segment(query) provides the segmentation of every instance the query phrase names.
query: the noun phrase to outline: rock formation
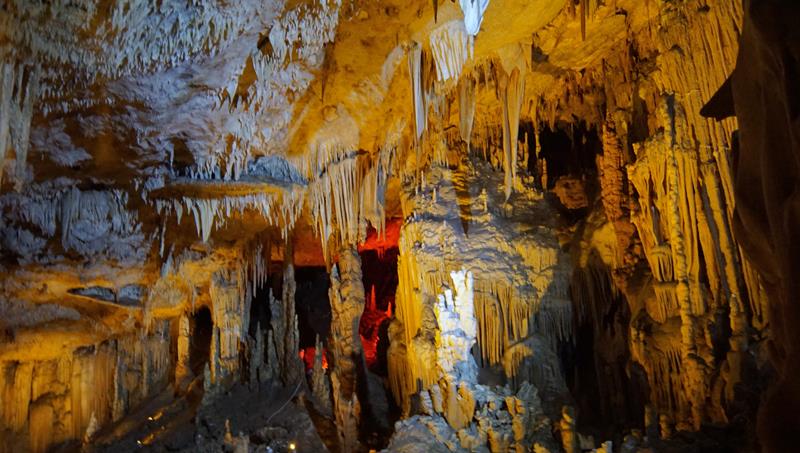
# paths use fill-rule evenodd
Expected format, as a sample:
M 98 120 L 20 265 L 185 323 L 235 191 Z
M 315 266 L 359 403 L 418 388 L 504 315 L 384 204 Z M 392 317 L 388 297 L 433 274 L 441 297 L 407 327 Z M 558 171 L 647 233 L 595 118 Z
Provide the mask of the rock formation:
M 788 451 L 797 428 L 798 296 L 798 158 L 799 8 L 782 0 L 571 1 L 533 0 L 236 2 L 48 1 L 8 0 L 0 10 L 0 451 L 160 449 L 196 451 L 322 448 L 344 451 L 532 451 L 730 449 Z M 302 429 L 316 433 L 301 445 Z

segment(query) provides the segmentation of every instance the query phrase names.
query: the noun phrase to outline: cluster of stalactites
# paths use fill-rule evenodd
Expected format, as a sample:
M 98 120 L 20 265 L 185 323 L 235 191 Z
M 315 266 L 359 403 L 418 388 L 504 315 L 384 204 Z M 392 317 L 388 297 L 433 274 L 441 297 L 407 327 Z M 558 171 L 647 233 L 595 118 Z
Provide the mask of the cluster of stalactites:
M 333 237 L 342 247 L 358 244 L 366 238 L 365 223 L 369 222 L 381 235 L 385 227 L 384 199 L 387 182 L 390 175 L 394 149 L 388 148 L 380 151 L 373 160 L 365 154 L 354 152 L 344 155 L 337 161 L 328 162 L 320 174 L 309 183 L 308 198 L 316 232 L 320 238 L 326 260 L 330 258 L 329 253 L 329 243 Z
M 476 341 L 478 327 L 474 313 L 473 290 L 474 280 L 471 272 L 464 270 L 450 272 L 453 288 L 444 289 L 443 294 L 439 294 L 434 309 L 439 331 L 437 350 L 437 369 L 440 374 L 451 377 L 455 381 L 477 382 L 477 366 L 471 352 L 472 347 Z
M 228 146 L 224 147 L 218 152 L 197 156 L 198 160 L 187 172 L 187 176 L 193 179 L 201 180 L 238 181 L 242 176 L 247 174 L 247 166 L 251 159 L 250 150 L 250 141 L 242 137 L 251 137 L 253 134 L 252 130 L 247 130 L 247 123 L 238 122 L 239 128 L 230 132 L 233 138 Z
M 246 3 L 233 5 L 217 2 L 159 3 L 137 0 L 114 2 L 107 12 L 100 12 L 95 1 L 83 2 L 79 8 L 69 1 L 61 0 L 38 5 L 22 0 L 14 0 L 15 4 L 9 11 L 16 11 L 13 17 L 7 11 L 0 14 L 19 22 L 8 37 L 17 47 L 28 50 L 49 64 L 71 66 L 83 77 L 103 77 L 112 79 L 136 73 L 166 70 L 199 55 L 214 56 L 257 23 L 264 20 L 263 9 Z M 98 21 L 99 15 L 108 14 L 108 20 Z M 85 45 L 87 40 L 93 45 Z
M 200 198 L 184 196 L 180 199 L 162 200 L 155 200 L 156 211 L 161 215 L 174 213 L 179 225 L 183 217 L 184 212 L 193 216 L 198 236 L 206 243 L 215 229 L 225 224 L 233 212 L 242 216 L 246 210 L 252 209 L 260 213 L 269 224 L 281 228 L 282 236 L 287 238 L 301 214 L 304 200 L 304 190 L 296 189 L 278 195 L 266 194 L 254 194 L 238 196 L 226 196 L 219 198 Z M 161 249 L 162 255 L 164 250 L 163 243 Z
M 438 82 L 446 82 L 450 80 L 457 80 L 461 76 L 462 70 L 467 63 L 473 56 L 472 42 L 466 31 L 462 22 L 455 20 L 440 26 L 430 33 L 430 46 L 436 70 L 437 78 Z
M 441 106 L 444 98 L 435 93 L 457 90 L 459 117 L 459 137 L 469 147 L 472 140 L 475 112 L 477 84 L 474 73 L 480 68 L 474 68 L 461 74 L 472 56 L 471 44 L 459 22 L 443 24 L 430 35 L 430 53 L 413 41 L 407 49 L 408 63 L 414 114 L 415 140 L 418 146 L 429 126 L 429 108 L 433 107 L 437 110 L 447 110 L 448 105 Z M 489 67 L 488 76 L 496 83 L 496 94 L 501 103 L 503 115 L 501 122 L 502 130 L 502 167 L 505 174 L 505 192 L 507 201 L 518 183 L 517 167 L 520 160 L 519 131 L 519 122 L 525 94 L 525 80 L 527 72 L 525 64 L 516 64 L 508 74 L 501 63 L 480 66 L 485 76 Z M 433 84 L 434 71 L 438 85 Z M 484 145 L 484 152 L 490 147 Z M 431 58 L 436 67 L 430 63 Z
M 437 349 L 427 336 L 431 326 L 430 309 L 441 289 L 453 287 L 447 258 L 436 256 L 434 260 L 429 253 L 439 253 L 435 242 L 439 237 L 422 222 L 409 222 L 404 226 L 399 240 L 398 283 L 395 319 L 390 327 L 390 346 L 388 357 L 390 387 L 398 403 L 406 406 L 409 397 L 418 391 L 418 382 L 426 389 L 436 381 L 436 368 L 431 366 Z M 541 347 L 551 348 L 560 341 L 572 340 L 572 305 L 568 296 L 569 280 L 556 272 L 548 284 L 547 295 L 540 294 L 534 289 L 517 287 L 513 281 L 504 281 L 491 277 L 476 275 L 470 291 L 477 328 L 477 342 L 484 367 L 507 363 L 506 372 L 509 377 L 515 377 L 524 358 L 531 358 L 533 349 L 522 349 L 513 347 L 535 336 L 544 340 Z M 542 253 L 537 267 L 543 270 L 557 267 L 557 254 Z M 553 374 L 551 369 L 540 374 Z M 426 245 L 436 250 L 426 249 Z
M 288 101 L 283 93 L 287 91 L 302 92 L 312 80 L 311 74 L 306 71 L 312 69 L 321 61 L 324 46 L 333 40 L 338 22 L 340 1 L 325 0 L 318 4 L 301 6 L 287 11 L 273 22 L 268 35 L 268 42 L 261 48 L 255 48 L 230 76 L 220 90 L 215 108 L 225 110 L 232 119 L 226 134 L 217 141 L 219 152 L 201 156 L 193 177 L 211 178 L 237 179 L 247 172 L 247 164 L 250 158 L 250 149 L 264 143 L 269 137 L 264 136 L 263 125 L 274 110 L 283 107 Z M 240 80 L 250 66 L 255 74 L 255 80 L 244 87 Z M 310 175 L 302 169 L 304 174 Z
M 271 259 L 272 243 L 268 240 L 260 240 L 252 247 L 245 251 L 244 261 L 243 265 L 248 284 L 250 285 L 249 290 L 251 294 L 256 294 L 256 291 L 266 285 L 269 274 Z
M 39 91 L 39 67 L 20 64 L 12 60 L 7 60 L 0 55 L 0 185 L 2 184 L 5 162 L 8 151 L 13 147 L 16 157 L 16 164 L 14 170 L 16 190 L 20 190 L 26 176 L 27 156 L 30 143 L 30 127 L 33 110 Z
M 61 224 L 62 244 L 64 248 L 78 250 L 86 246 L 83 242 L 82 231 L 74 232 L 72 227 L 81 221 L 97 225 L 109 224 L 108 232 L 122 237 L 129 236 L 140 232 L 141 225 L 135 212 L 127 210 L 128 200 L 128 193 L 118 189 L 106 191 L 97 191 L 91 190 L 83 191 L 74 187 L 63 192 L 58 215 Z

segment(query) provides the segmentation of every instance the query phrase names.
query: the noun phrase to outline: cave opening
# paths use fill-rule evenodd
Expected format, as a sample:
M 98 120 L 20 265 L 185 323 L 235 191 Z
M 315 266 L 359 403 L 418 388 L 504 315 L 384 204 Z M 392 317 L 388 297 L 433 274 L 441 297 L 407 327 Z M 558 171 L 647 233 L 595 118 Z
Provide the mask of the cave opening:
M 191 318 L 190 325 L 191 336 L 189 354 L 189 364 L 190 368 L 195 375 L 199 376 L 203 374 L 203 369 L 208 362 L 214 326 L 210 309 L 206 306 L 202 306 L 194 312 Z
M 323 348 L 323 367 L 327 367 L 327 353 L 326 346 L 330 332 L 331 312 L 328 290 L 330 286 L 330 277 L 325 267 L 315 267 L 297 267 L 295 276 L 297 284 L 295 296 L 295 303 L 298 320 L 299 346 L 299 353 L 304 363 L 306 372 L 310 372 L 313 367 L 317 340 Z

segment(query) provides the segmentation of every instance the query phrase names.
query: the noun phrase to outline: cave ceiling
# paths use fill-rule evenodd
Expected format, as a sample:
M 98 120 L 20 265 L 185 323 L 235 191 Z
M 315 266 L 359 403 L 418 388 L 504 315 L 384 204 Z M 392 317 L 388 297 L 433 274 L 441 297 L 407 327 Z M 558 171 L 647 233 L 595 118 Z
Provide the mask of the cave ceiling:
M 462 36 L 470 21 L 456 2 L 248 2 L 140 2 L 134 1 L 42 2 L 12 1 L 2 14 L 6 59 L 19 61 L 26 82 L 36 79 L 38 96 L 30 124 L 30 142 L 25 165 L 6 161 L 4 191 L 27 184 L 40 191 L 98 187 L 119 189 L 130 195 L 130 203 L 138 205 L 144 236 L 155 235 L 153 208 L 157 200 L 202 194 L 207 197 L 276 191 L 300 192 L 331 157 L 330 149 L 354 149 L 374 155 L 382 148 L 406 145 L 414 140 L 413 108 L 406 58 L 408 48 L 418 42 L 428 52 L 446 36 Z M 510 73 L 516 67 L 528 68 L 526 89 L 531 95 L 545 91 L 564 75 L 600 61 L 631 32 L 648 24 L 654 11 L 635 1 L 620 1 L 596 11 L 591 20 L 575 21 L 560 0 L 513 1 L 494 1 L 484 13 L 476 37 L 470 37 L 462 72 L 496 63 Z M 479 98 L 476 123 L 500 113 L 496 99 Z M 386 203 L 388 217 L 401 215 L 395 184 L 391 184 Z M 437 92 L 451 92 L 458 74 L 437 84 Z M 298 231 L 309 228 L 308 212 L 300 212 L 299 216 Z M 265 222 L 281 230 L 295 219 Z M 249 216 L 245 223 L 265 223 L 257 216 Z M 248 185 L 248 173 L 256 173 L 257 182 Z M 522 108 L 522 116 L 530 118 L 533 108 Z

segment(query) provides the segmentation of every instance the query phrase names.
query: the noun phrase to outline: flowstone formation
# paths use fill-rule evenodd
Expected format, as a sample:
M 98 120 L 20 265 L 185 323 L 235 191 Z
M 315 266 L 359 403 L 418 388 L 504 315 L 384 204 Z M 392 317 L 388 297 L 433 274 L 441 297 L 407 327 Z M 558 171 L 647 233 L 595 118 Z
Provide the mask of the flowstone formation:
M 798 9 L 780 0 L 577 1 L 553 0 L 366 1 L 298 0 L 156 2 L 131 0 L 47 1 L 7 0 L 0 9 L 0 452 L 160 450 L 181 451 L 387 451 L 531 451 L 790 450 L 798 420 L 796 309 L 797 139 Z

